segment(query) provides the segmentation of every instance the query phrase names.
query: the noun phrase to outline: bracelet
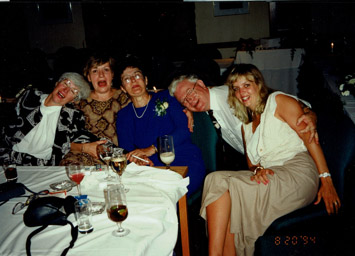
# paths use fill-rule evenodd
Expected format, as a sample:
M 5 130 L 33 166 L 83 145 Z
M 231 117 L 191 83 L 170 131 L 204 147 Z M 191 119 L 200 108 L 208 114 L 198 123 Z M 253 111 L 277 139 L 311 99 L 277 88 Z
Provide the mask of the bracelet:
M 329 177 L 332 175 L 328 172 L 324 172 L 324 173 L 319 174 L 319 178 L 324 178 Z
M 261 166 L 257 166 L 254 170 L 253 174 L 254 173 L 255 176 L 257 172 L 257 170 L 261 169 L 260 170 L 264 169 L 265 168 Z

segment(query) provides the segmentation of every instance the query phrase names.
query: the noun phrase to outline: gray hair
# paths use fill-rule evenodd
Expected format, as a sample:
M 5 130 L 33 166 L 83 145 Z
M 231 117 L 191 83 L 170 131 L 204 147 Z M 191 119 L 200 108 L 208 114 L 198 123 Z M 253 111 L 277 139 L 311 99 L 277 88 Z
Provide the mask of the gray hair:
M 75 100 L 79 100 L 88 98 L 91 92 L 90 86 L 83 76 L 77 73 L 71 72 L 65 72 L 67 73 L 63 73 L 58 80 L 58 82 L 60 82 L 66 79 L 68 79 L 72 81 L 79 90 L 79 92 L 77 96 L 76 95 Z
M 175 93 L 179 83 L 180 83 L 185 80 L 187 80 L 193 83 L 195 83 L 199 78 L 198 79 L 197 75 L 181 75 L 173 79 L 168 88 L 169 90 L 170 95 L 174 97 L 174 93 Z

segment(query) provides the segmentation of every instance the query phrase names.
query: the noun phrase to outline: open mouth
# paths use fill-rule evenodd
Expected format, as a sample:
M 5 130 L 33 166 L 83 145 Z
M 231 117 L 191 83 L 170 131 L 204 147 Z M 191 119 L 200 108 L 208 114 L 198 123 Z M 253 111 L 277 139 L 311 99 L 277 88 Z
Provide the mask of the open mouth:
M 64 96 L 60 91 L 57 93 L 60 98 L 65 98 L 65 94 Z
M 99 81 L 98 84 L 99 87 L 103 87 L 107 85 L 106 81 Z
M 249 100 L 250 98 L 250 96 L 244 96 L 243 98 L 242 96 L 242 101 L 245 102 Z

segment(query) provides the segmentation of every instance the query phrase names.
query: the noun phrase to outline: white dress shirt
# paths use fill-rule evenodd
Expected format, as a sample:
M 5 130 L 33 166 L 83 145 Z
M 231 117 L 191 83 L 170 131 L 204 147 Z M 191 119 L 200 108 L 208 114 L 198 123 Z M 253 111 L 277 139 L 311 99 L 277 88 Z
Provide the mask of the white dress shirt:
M 227 101 L 228 97 L 228 85 L 223 85 L 209 88 L 210 96 L 210 109 L 213 110 L 213 114 L 216 119 L 221 127 L 222 138 L 236 150 L 244 155 L 244 150 L 241 130 L 242 122 L 234 115 L 234 111 L 230 107 Z

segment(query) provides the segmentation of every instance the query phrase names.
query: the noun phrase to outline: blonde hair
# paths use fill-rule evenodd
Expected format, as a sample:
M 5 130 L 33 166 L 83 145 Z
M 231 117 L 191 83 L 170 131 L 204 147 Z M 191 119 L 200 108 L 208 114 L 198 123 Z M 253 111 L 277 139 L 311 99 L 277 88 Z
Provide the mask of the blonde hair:
M 247 124 L 253 120 L 253 115 L 259 114 L 263 113 L 266 103 L 268 97 L 272 90 L 266 86 L 264 78 L 259 69 L 255 66 L 251 64 L 236 64 L 232 69 L 229 75 L 228 75 L 226 83 L 229 87 L 228 102 L 230 106 L 234 111 L 234 113 L 242 122 Z M 241 76 L 251 82 L 255 82 L 259 89 L 259 99 L 255 110 L 253 111 L 246 107 L 236 98 L 234 88 L 233 90 L 233 85 Z

